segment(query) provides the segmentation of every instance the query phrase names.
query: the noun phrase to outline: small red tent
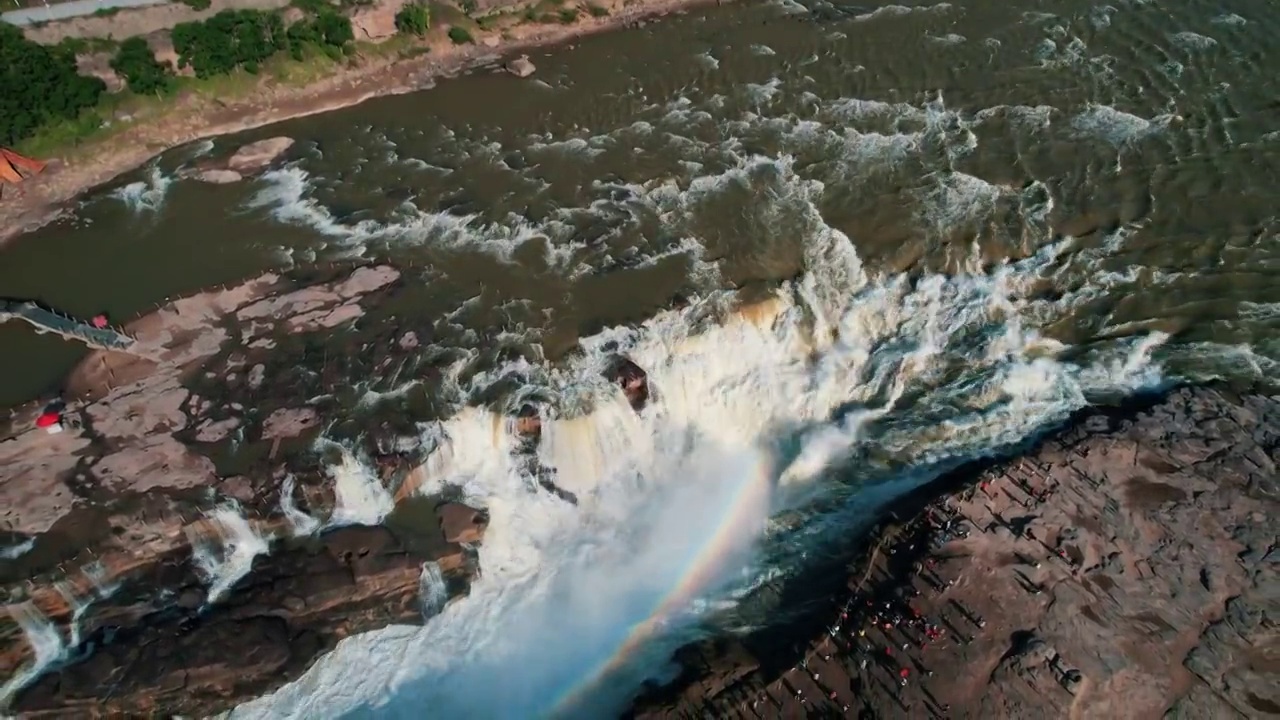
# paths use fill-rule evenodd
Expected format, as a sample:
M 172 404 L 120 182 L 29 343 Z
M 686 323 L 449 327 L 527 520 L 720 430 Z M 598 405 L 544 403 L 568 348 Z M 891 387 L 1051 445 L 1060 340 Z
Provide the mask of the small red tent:
M 36 421 L 37 428 L 48 428 L 60 424 L 61 420 L 61 416 L 59 413 L 51 411 L 46 411 L 39 416 Z

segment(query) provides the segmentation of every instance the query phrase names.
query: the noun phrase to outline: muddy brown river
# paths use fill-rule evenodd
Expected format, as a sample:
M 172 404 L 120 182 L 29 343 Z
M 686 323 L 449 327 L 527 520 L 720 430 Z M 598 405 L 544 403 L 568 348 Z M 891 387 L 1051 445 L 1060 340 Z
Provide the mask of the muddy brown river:
M 359 258 L 392 262 L 410 279 L 400 293 L 345 332 L 378 331 L 410 318 L 431 324 L 417 362 L 382 375 L 351 377 L 336 432 L 354 436 L 372 413 L 406 413 L 449 452 L 441 478 L 492 512 L 476 588 L 423 629 L 389 629 L 347 641 L 302 680 L 236 713 L 245 717 L 318 712 L 410 717 L 427 702 L 447 717 L 525 717 L 544 712 L 595 717 L 612 712 L 678 641 L 767 621 L 742 602 L 821 548 L 878 502 L 917 484 L 932 468 L 1021 441 L 1081 406 L 1173 382 L 1215 379 L 1274 387 L 1280 368 L 1280 105 L 1272 79 L 1280 72 L 1280 15 L 1268 0 L 956 3 L 753 3 L 698 12 L 533 55 L 538 73 L 526 81 L 482 69 L 429 90 L 173 150 L 119 184 L 84 200 L 74 215 L 5 249 L 0 295 L 36 298 L 75 313 L 133 317 L 164 298 L 272 268 L 304 268 Z M 529 497 L 481 412 L 510 412 L 529 402 L 565 418 L 545 432 L 539 456 L 583 502 L 576 510 Z M 82 350 L 14 324 L 0 326 L 0 406 L 52 392 Z M 273 134 L 298 139 L 286 161 L 255 180 L 221 187 L 175 179 L 182 166 Z M 598 375 L 603 359 L 621 350 L 647 369 L 656 391 L 655 411 L 637 418 L 616 409 Z M 516 666 L 524 669 L 498 698 L 469 692 Z M 746 501 L 758 476 L 776 488 L 767 512 Z M 345 679 L 353 666 L 379 668 L 354 689 Z M 671 547 L 655 539 L 662 529 L 683 539 Z M 727 526 L 756 528 L 731 543 Z

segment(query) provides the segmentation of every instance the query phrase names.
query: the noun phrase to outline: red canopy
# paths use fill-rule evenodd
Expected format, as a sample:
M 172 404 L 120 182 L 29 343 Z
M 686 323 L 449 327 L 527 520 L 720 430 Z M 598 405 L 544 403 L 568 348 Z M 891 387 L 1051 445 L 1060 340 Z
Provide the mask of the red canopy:
M 60 423 L 61 416 L 58 412 L 48 411 L 43 413 L 37 418 L 36 425 L 40 428 L 47 428 Z

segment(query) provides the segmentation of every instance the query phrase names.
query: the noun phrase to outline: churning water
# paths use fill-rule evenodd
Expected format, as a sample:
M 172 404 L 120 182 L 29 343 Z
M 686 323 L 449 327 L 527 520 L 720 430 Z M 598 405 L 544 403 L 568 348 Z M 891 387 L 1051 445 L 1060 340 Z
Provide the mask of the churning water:
M 392 627 L 346 639 L 298 681 L 234 711 L 234 717 L 609 717 L 688 639 L 770 621 L 759 591 L 846 547 L 875 509 L 956 463 L 1018 444 L 1085 405 L 1178 379 L 1265 382 L 1280 369 L 1280 227 L 1273 188 L 1280 171 L 1280 112 L 1262 87 L 1280 66 L 1267 2 L 1059 4 L 1046 13 L 1038 4 L 762 5 L 711 13 L 585 43 L 538 61 L 539 83 L 481 76 L 284 127 L 307 142 L 305 153 L 232 197 L 218 188 L 222 228 L 245 227 L 254 252 L 297 266 L 353 256 L 390 258 L 413 280 L 393 306 L 361 323 L 430 318 L 417 362 L 382 377 L 354 377 L 349 428 L 366 413 L 430 405 L 433 414 L 414 418 L 431 453 L 423 493 L 454 487 L 491 518 L 479 555 L 482 573 L 467 598 L 444 606 L 438 569 L 423 568 L 425 627 Z M 155 176 L 117 195 L 136 208 L 125 221 L 146 238 L 193 208 L 196 189 Z M 392 503 L 354 455 L 332 468 L 344 522 L 378 523 Z M 619 353 L 646 369 L 654 397 L 639 413 L 601 373 Z M 543 435 L 531 458 L 508 418 L 527 403 L 543 409 Z M 579 498 L 574 505 L 538 487 L 539 472 Z M 284 506 L 298 533 L 315 532 L 319 521 Z

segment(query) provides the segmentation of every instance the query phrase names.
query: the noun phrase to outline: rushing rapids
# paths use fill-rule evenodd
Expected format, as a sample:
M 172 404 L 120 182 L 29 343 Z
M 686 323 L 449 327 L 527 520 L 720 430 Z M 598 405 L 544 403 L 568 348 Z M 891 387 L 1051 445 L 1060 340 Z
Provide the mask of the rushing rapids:
M 1277 224 L 1273 202 L 1254 189 L 1276 169 L 1280 146 L 1249 80 L 1249 63 L 1274 67 L 1259 9 L 1235 8 L 1245 23 L 1219 21 L 1191 5 L 1160 9 L 1143 3 L 1049 15 L 1031 7 L 979 9 L 945 3 L 849 12 L 832 7 L 765 6 L 694 17 L 539 60 L 541 81 L 510 89 L 537 111 L 492 114 L 467 97 L 485 78 L 449 83 L 422 97 L 389 100 L 281 129 L 302 139 L 299 158 L 244 189 L 200 189 L 172 178 L 214 144 L 170 153 L 105 200 L 90 200 L 80 212 L 101 227 L 120 225 L 158 258 L 178 247 L 195 258 L 245 242 L 244 255 L 305 268 L 362 254 L 393 263 L 403 278 L 359 313 L 334 316 L 326 338 L 282 344 L 259 393 L 300 375 L 319 473 L 282 476 L 269 492 L 274 542 L 222 504 L 192 546 L 210 604 L 280 552 L 281 541 L 388 523 L 417 498 L 453 498 L 485 513 L 484 541 L 452 537 L 481 572 L 463 599 L 435 560 L 413 563 L 419 627 L 392 626 L 347 638 L 296 681 L 233 710 L 232 717 L 324 717 L 363 713 L 394 717 L 606 717 L 623 707 L 645 679 L 663 676 L 672 649 L 694 638 L 749 631 L 788 613 L 779 592 L 805 566 L 840 555 L 877 509 L 963 460 L 1007 451 L 1084 406 L 1173 380 L 1264 380 L 1276 370 Z M 22 604 L 14 611 L 40 670 L 64 663 L 66 641 Z M 251 431 L 239 445 L 233 430 L 226 443 L 229 457 L 274 455 Z M 594 72 L 623 46 L 638 58 L 615 75 Z M 875 39 L 925 42 L 921 64 Z M 188 219 L 214 211 L 223 235 L 208 237 Z M 651 32 L 682 51 L 654 56 Z

